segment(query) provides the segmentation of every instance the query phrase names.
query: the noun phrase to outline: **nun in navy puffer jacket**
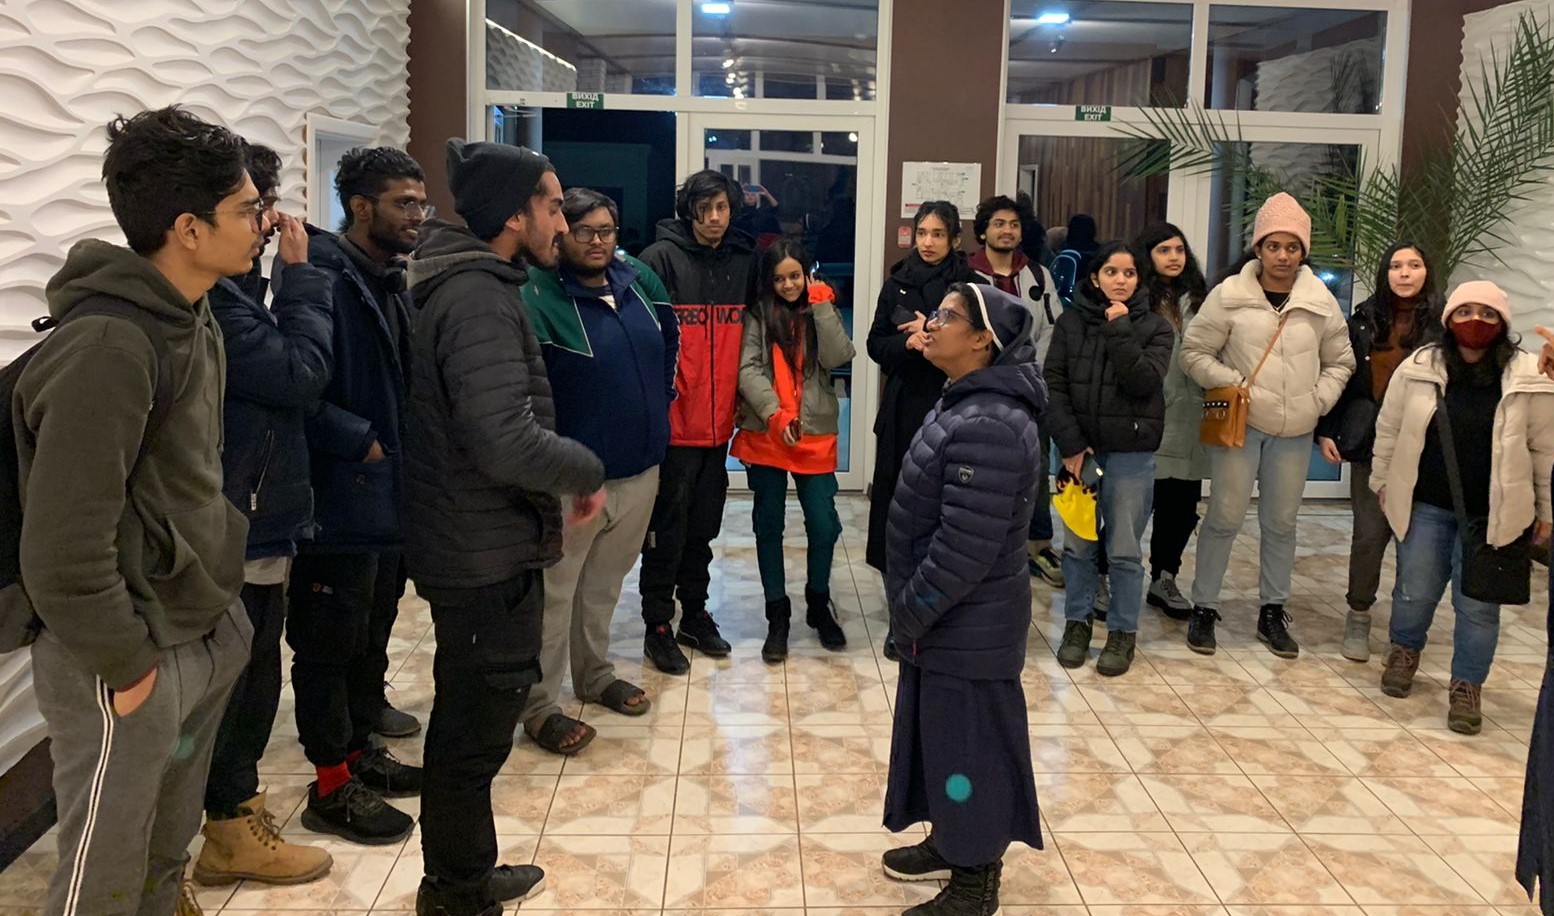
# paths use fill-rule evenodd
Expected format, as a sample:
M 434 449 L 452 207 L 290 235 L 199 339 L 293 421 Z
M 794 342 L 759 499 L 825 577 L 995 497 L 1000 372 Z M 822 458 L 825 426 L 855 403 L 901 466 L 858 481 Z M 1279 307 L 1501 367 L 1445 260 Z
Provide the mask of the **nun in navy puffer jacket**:
M 960 902 L 996 903 L 1000 862 L 1008 844 L 1015 841 L 1042 847 L 1021 677 L 1031 617 L 1031 595 L 1025 548 L 1038 472 L 1038 421 L 1046 404 L 1046 390 L 1030 336 L 1031 315 L 1019 299 L 982 284 L 955 284 L 929 323 L 925 357 L 945 371 L 950 382 L 909 447 L 889 515 L 886 594 L 901 665 L 884 824 L 895 832 L 927 819 L 933 828 L 926 843 L 887 855 L 886 872 L 911 876 L 920 867 L 952 876 L 944 894 Z

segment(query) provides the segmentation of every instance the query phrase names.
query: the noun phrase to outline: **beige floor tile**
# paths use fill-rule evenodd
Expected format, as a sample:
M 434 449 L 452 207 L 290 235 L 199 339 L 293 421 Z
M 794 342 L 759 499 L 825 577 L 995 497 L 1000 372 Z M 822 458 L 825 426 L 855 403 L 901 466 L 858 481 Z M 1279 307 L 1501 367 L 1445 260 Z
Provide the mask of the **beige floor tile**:
M 1003 912 L 1020 912 L 1021 906 L 1058 908 L 1081 904 L 1082 897 L 1055 845 L 1047 838 L 1045 850 L 1034 850 L 1022 844 L 1012 845 L 1004 857 L 1004 867 L 1001 877 L 1000 900 Z M 1038 912 L 1047 913 L 1046 908 Z
M 788 725 L 789 701 L 786 687 L 780 684 L 763 684 L 753 689 L 747 684 L 715 688 L 699 685 L 688 686 L 689 696 L 684 709 L 684 723 L 690 727 Z
M 1165 686 L 1104 686 L 1080 686 L 1081 692 L 1095 714 L 1108 728 L 1126 725 L 1135 726 L 1182 726 L 1200 724 L 1192 711 L 1173 688 Z
M 1366 911 L 1357 906 L 1343 905 L 1298 904 L 1294 905 L 1234 905 L 1227 907 L 1229 916 L 1364 916 Z
M 559 780 L 544 828 L 545 835 L 603 836 L 608 835 L 666 835 L 670 833 L 676 796 L 676 777 L 672 775 L 637 776 L 563 775 Z
M 1355 776 L 1419 776 L 1452 777 L 1460 774 L 1410 732 L 1400 727 L 1368 730 L 1327 731 L 1322 733 L 1322 742 Z
M 1216 775 L 1241 774 L 1241 769 L 1208 730 L 1201 726 L 1157 726 L 1153 727 L 1118 727 L 1108 730 L 1129 766 L 1137 773 Z
M 794 726 L 791 730 L 792 771 L 801 775 L 886 773 L 888 769 L 892 727 L 888 723 L 857 726 L 834 726 L 812 725 Z
M 680 764 L 683 731 L 677 728 L 596 724 L 597 736 L 587 748 L 575 755 L 564 758 L 563 774 L 567 776 L 592 775 L 642 776 L 674 776 Z
M 418 845 L 412 845 L 397 860 L 373 906 L 374 910 L 414 910 L 417 891 L 424 874 L 423 862 Z M 498 862 L 504 864 L 534 864 L 539 836 L 505 836 L 498 834 Z
M 226 905 L 233 909 L 319 909 L 330 911 L 357 909 L 366 910 L 373 907 L 401 854 L 401 846 L 383 847 L 362 847 L 335 840 L 316 839 L 313 843 L 328 849 L 334 861 L 331 872 L 322 879 L 305 885 L 287 886 L 267 886 L 245 882 L 239 886 Z
M 1178 834 L 1199 833 L 1290 833 L 1290 827 L 1272 804 L 1259 793 L 1250 779 L 1242 775 L 1173 775 L 1147 774 L 1139 777 L 1155 803 Z
M 793 777 L 786 775 L 721 775 L 717 776 L 680 776 L 677 783 L 673 828 L 674 835 L 692 835 L 781 834 L 798 832 L 798 810 Z
M 1037 772 L 1060 773 L 1108 772 L 1130 772 L 1128 761 L 1105 729 L 1098 725 L 1031 725 L 1030 736 L 1034 768 Z
M 1363 906 L 1374 904 L 1413 904 L 1448 905 L 1484 903 L 1478 894 L 1419 838 L 1399 836 L 1306 835 L 1304 841 L 1355 901 Z
M 1251 780 L 1297 833 L 1360 834 L 1409 834 L 1408 826 L 1400 819 L 1356 777 L 1324 776 L 1255 776 Z
M 1327 774 L 1350 775 L 1348 769 L 1316 737 L 1303 728 L 1241 727 L 1230 728 L 1210 727 L 1209 732 L 1246 775 L 1322 775 Z
M 679 771 L 682 775 L 714 775 L 729 774 L 780 775 L 793 773 L 792 744 L 788 726 L 746 726 L 692 727 L 686 729 L 680 754 Z
M 798 837 L 793 835 L 726 835 L 722 836 L 678 836 L 672 839 L 664 904 L 672 908 L 798 907 L 804 902 Z
M 1100 833 L 1060 834 L 1056 838 L 1056 844 L 1087 905 L 1126 905 L 1131 913 L 1133 906 L 1143 904 L 1214 904 L 1218 901 L 1190 854 L 1175 835 L 1170 833 Z
M 844 833 L 857 834 L 886 829 L 882 826 L 887 778 L 880 774 L 848 775 L 833 774 L 822 776 L 795 776 L 800 832 L 806 835 L 822 833 Z
M 822 834 L 802 836 L 800 840 L 806 907 L 894 907 L 898 911 L 931 899 L 937 892 L 937 884 L 900 882 L 888 878 L 882 870 L 880 859 L 885 850 L 918 842 L 918 838 L 902 836 L 895 837 L 882 833 L 860 834 Z
M 1525 776 L 1528 744 L 1526 740 L 1506 734 L 1495 734 L 1487 728 L 1481 735 L 1465 736 L 1446 731 L 1416 731 L 1416 736 L 1438 756 L 1453 767 L 1462 776 L 1472 778 L 1496 777 L 1515 778 Z
M 1469 780 L 1463 778 L 1411 777 L 1364 777 L 1361 782 L 1415 833 L 1465 836 L 1514 835 L 1518 832 L 1518 817 L 1496 804 Z
M 1426 843 L 1459 875 L 1463 878 L 1486 900 L 1497 905 L 1514 906 L 1527 904 L 1526 892 L 1515 879 L 1515 869 L 1518 841 L 1516 836 L 1422 836 Z
M 1170 830 L 1166 817 L 1159 810 L 1139 777 L 1129 773 L 1070 773 L 1066 774 L 1036 774 L 1037 791 L 1042 814 L 1058 834 L 1124 831 L 1154 832 Z
M 546 837 L 539 842 L 535 859 L 547 872 L 546 891 L 523 905 L 523 910 L 558 910 L 569 912 L 581 910 L 655 908 L 662 907 L 669 859 L 670 838 L 666 836 L 616 837 Z
M 1313 731 L 1336 729 L 1372 729 L 1390 726 L 1393 721 L 1378 705 L 1356 688 L 1307 688 L 1303 687 L 1270 691 L 1285 709 L 1295 715 L 1302 725 Z
M 1220 900 L 1228 904 L 1267 905 L 1349 905 L 1352 899 L 1299 837 L 1289 834 L 1222 833 L 1185 836 L 1181 839 Z

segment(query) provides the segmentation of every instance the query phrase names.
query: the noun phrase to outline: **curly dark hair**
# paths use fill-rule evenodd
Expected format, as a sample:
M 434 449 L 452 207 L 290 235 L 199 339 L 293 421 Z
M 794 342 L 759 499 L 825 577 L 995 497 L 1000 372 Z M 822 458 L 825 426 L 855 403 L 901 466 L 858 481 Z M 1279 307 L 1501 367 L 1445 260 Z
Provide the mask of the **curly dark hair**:
M 334 184 L 345 215 L 340 227 L 342 231 L 349 229 L 355 219 L 349 203 L 355 196 L 375 197 L 383 192 L 388 182 L 397 179 L 413 179 L 424 182 L 425 174 L 417 162 L 404 151 L 391 147 L 357 148 L 346 151 L 339 161 Z
M 973 221 L 974 234 L 978 241 L 985 244 L 985 237 L 993 215 L 1001 211 L 1007 210 L 1015 212 L 1021 224 L 1022 233 L 1030 231 L 1038 224 L 1028 196 L 1019 201 L 1004 195 L 996 195 L 982 201 L 978 206 Z
M 226 128 L 207 122 L 176 105 L 113 119 L 107 126 L 108 145 L 102 168 L 110 206 L 130 248 L 144 257 L 160 250 L 179 217 L 189 212 L 211 223 L 218 202 L 243 187 L 245 166 L 244 141 Z
M 247 170 L 261 196 L 272 196 L 279 187 L 279 178 L 282 167 L 282 162 L 278 154 L 271 147 L 245 141 L 245 162 Z
M 695 222 L 704 205 L 720 194 L 726 195 L 729 206 L 729 218 L 731 222 L 738 217 L 743 205 L 743 191 L 734 180 L 720 171 L 713 169 L 706 169 L 691 175 L 679 189 L 676 198 L 676 216 L 687 223 Z

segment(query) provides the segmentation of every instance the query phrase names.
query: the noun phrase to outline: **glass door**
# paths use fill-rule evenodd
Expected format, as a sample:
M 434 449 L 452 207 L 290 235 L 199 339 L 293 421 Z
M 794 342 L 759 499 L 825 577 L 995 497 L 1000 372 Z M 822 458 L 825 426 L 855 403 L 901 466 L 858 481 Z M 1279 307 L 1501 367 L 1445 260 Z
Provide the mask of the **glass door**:
M 783 236 L 800 240 L 806 249 L 809 269 L 836 290 L 839 311 L 858 352 L 852 365 L 832 372 L 841 407 L 838 478 L 842 491 L 862 491 L 867 478 L 861 443 L 870 428 L 861 410 L 855 410 L 854 392 L 873 382 L 874 372 L 862 346 L 877 293 L 877 260 L 881 255 L 858 230 L 858 214 L 873 213 L 871 164 L 873 160 L 872 118 L 833 116 L 717 115 L 690 115 L 687 173 L 702 168 L 719 169 L 745 188 L 744 209 L 735 224 L 756 238 L 758 250 L 765 250 Z M 729 459 L 735 486 L 744 487 L 743 470 L 738 461 Z

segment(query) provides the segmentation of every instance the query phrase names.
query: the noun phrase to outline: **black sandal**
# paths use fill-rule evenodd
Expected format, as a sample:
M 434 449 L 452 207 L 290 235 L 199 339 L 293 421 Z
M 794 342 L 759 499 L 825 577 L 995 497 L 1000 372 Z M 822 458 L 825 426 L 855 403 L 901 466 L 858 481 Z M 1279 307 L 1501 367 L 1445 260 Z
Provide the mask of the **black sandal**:
M 558 712 L 550 715 L 536 732 L 528 732 L 530 738 L 540 747 L 555 754 L 566 756 L 574 755 L 588 746 L 597 735 L 597 730 L 583 722 Z M 575 743 L 569 746 L 563 744 L 564 740 L 580 725 L 586 730 L 584 736 Z
M 646 714 L 651 708 L 651 700 L 646 697 L 645 691 L 625 680 L 617 679 L 600 694 L 597 703 L 619 714 L 631 717 L 639 717 Z M 629 705 L 628 700 L 641 695 L 643 701 L 636 705 Z

